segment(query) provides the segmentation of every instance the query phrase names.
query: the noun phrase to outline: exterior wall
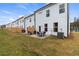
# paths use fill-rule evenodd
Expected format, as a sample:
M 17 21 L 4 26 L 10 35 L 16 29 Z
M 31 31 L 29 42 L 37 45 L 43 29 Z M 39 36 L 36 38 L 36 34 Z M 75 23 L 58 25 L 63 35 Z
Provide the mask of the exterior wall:
M 12 28 L 15 28 L 16 26 L 16 24 L 14 23 L 12 23 Z
M 53 28 L 53 24 L 56 22 L 58 22 L 58 32 L 64 32 L 64 36 L 68 37 L 67 36 L 67 4 L 65 4 L 65 12 L 60 14 L 59 13 L 59 5 L 61 4 L 56 4 L 54 5 L 53 5 L 47 8 L 37 12 L 36 12 L 35 16 L 36 14 L 36 30 L 39 31 L 39 27 L 40 25 L 42 29 L 40 30 L 43 31 L 44 31 L 44 24 L 48 24 L 48 30 L 46 34 L 48 35 L 52 34 L 53 35 L 57 35 L 57 32 L 54 32 Z M 48 10 L 50 10 L 50 16 L 48 17 L 46 17 L 46 10 L 50 9 Z M 40 14 L 40 12 L 41 12 L 41 13 Z
M 24 27 L 24 18 L 20 18 L 22 19 L 19 19 L 16 21 L 12 23 L 11 22 L 11 26 L 9 23 L 10 26 L 9 27 L 15 28 L 19 28 L 23 29 Z
M 23 18 L 19 20 L 19 27 L 22 29 L 24 29 L 24 18 Z
M 25 28 L 27 34 L 27 27 L 32 26 L 34 26 L 34 15 L 32 15 L 28 17 L 25 19 Z
M 7 24 L 6 27 L 7 28 L 10 26 Z
M 19 21 L 18 19 L 15 23 L 16 28 L 19 28 Z
M 6 25 L 6 28 L 11 28 L 11 23 L 10 23 Z

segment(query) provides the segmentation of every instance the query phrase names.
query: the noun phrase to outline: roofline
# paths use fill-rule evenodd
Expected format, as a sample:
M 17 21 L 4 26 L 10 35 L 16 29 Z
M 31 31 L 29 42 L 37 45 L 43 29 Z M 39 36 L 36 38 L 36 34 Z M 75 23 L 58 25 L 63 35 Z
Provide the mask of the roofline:
M 58 3 L 50 3 L 36 10 L 35 13 L 39 11 L 49 7 L 50 6 L 57 4 Z
M 23 19 L 25 19 L 33 15 L 40 10 L 46 9 L 45 8 L 55 4 L 58 4 L 56 3 L 50 3 L 36 10 L 33 14 L 29 15 L 28 16 Z
M 23 16 L 18 19 L 10 23 L 9 23 L 5 25 L 11 24 L 25 17 Z
M 7 25 L 15 22 L 23 18 L 24 17 L 24 19 L 28 18 L 28 17 L 32 16 L 37 12 L 40 10 L 42 10 L 49 7 L 50 6 L 57 4 L 58 3 L 50 3 L 38 9 L 32 14 L 25 17 L 24 16 L 23 16 L 18 19 L 12 22 L 7 24 Z
M 29 17 L 35 15 L 33 14 L 35 13 L 31 14 L 25 17 L 24 19 L 28 18 Z
M 16 20 L 11 23 L 13 23 L 25 17 L 23 16 L 21 17 Z

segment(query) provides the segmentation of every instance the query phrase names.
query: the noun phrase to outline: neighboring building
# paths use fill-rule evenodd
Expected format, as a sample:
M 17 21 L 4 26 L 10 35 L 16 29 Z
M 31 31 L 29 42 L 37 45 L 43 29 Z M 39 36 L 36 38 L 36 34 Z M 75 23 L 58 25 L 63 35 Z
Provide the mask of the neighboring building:
M 74 19 L 74 23 L 73 21 L 70 25 L 71 29 L 70 27 L 71 32 L 79 32 L 79 19 Z
M 27 32 L 29 27 L 34 27 L 34 14 L 32 14 L 24 18 L 25 20 L 25 28 L 27 34 Z
M 17 25 L 15 21 L 13 22 L 12 23 L 12 28 L 15 28 Z
M 2 29 L 6 28 L 6 25 L 0 25 L 0 29 Z
M 9 31 L 14 32 L 22 32 L 23 29 L 24 31 L 24 17 L 20 17 L 20 18 L 13 22 L 6 24 L 6 27 Z
M 9 24 L 6 24 L 6 28 L 11 28 L 11 23 L 7 23 Z
M 6 24 L 6 28 L 22 28 L 23 30 L 24 26 L 24 17 L 21 17 L 15 21 L 11 23 Z
M 24 17 L 19 18 L 17 23 L 19 28 L 24 29 L 24 24 L 25 20 L 23 19 L 26 17 L 22 16 Z

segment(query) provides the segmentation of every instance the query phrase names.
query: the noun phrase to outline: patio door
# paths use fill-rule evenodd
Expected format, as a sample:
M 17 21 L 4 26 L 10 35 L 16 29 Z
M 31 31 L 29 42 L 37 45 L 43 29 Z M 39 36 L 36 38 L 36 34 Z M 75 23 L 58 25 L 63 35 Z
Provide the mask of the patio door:
M 39 32 L 41 32 L 41 26 L 39 26 Z

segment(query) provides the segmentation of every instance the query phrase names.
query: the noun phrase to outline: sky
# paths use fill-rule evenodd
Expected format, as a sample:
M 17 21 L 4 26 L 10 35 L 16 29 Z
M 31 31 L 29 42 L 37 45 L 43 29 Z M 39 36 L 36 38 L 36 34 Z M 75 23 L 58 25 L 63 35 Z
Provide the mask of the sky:
M 22 16 L 26 16 L 33 13 L 34 11 L 42 7 L 48 3 L 0 3 L 0 25 L 5 24 L 7 24 L 18 19 L 18 18 Z M 69 8 L 70 12 L 69 15 L 70 13 L 70 21 L 72 22 L 74 17 L 79 17 L 79 4 L 77 3 L 71 3 L 73 4 L 69 4 Z
M 69 5 L 69 9 L 70 21 L 73 22 L 74 21 L 74 17 L 79 18 L 79 3 L 72 3 L 70 4 Z
M 23 16 L 27 16 L 31 14 L 38 9 L 47 4 L 43 3 L 0 3 L 0 25 L 6 24 L 16 20 L 21 17 Z

